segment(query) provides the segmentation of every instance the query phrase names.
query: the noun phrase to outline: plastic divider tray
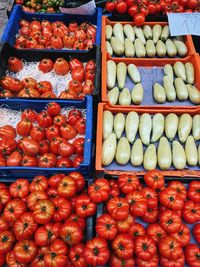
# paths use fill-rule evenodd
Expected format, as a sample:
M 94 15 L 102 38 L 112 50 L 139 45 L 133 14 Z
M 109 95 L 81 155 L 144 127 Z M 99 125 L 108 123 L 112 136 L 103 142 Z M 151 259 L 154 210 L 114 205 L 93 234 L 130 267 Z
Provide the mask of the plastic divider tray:
M 135 167 L 131 165 L 130 161 L 125 165 L 119 165 L 114 159 L 111 164 L 107 166 L 103 166 L 101 160 L 102 154 L 103 140 L 102 135 L 103 137 L 103 112 L 108 110 L 114 115 L 117 113 L 122 113 L 125 115 L 132 111 L 136 111 L 140 117 L 143 113 L 147 113 L 151 115 L 155 115 L 156 113 L 160 113 L 165 116 L 170 113 L 174 113 L 180 116 L 185 113 L 187 113 L 193 116 L 200 113 L 200 108 L 196 109 L 189 109 L 186 111 L 183 109 L 175 109 L 171 108 L 155 109 L 151 108 L 147 109 L 137 109 L 126 107 L 117 108 L 111 107 L 104 103 L 100 103 L 98 106 L 98 119 L 97 123 L 98 127 L 96 142 L 96 170 L 99 171 L 114 175 L 119 175 L 119 173 L 125 172 L 131 174 L 144 175 L 146 172 L 142 164 L 140 167 Z M 168 170 L 162 172 L 166 176 L 170 176 L 170 175 L 174 176 L 185 177 L 183 176 L 192 177 L 200 177 L 200 166 L 196 166 L 192 167 L 186 165 L 186 168 L 183 170 L 176 170 L 173 166 Z M 199 147 L 200 142 L 198 141 L 196 143 Z M 157 147 L 158 143 L 156 141 L 155 146 Z M 175 140 L 177 140 L 177 136 L 175 136 Z M 139 138 L 137 134 L 136 139 Z M 124 136 L 124 132 L 122 136 Z
M 97 8 L 95 14 L 90 16 L 84 15 L 58 14 L 36 13 L 27 13 L 23 11 L 21 6 L 19 5 L 15 5 L 13 9 L 6 27 L 3 35 L 1 41 L 8 42 L 9 42 L 9 44 L 13 46 L 15 42 L 16 36 L 18 32 L 19 28 L 19 22 L 22 18 L 23 19 L 30 21 L 35 20 L 35 19 L 40 21 L 43 20 L 47 20 L 51 22 L 58 21 L 62 21 L 66 24 L 71 23 L 69 22 L 76 21 L 77 23 L 81 23 L 86 21 L 96 25 L 97 29 L 96 36 L 96 40 L 95 44 L 100 45 L 101 41 L 101 24 L 102 10 L 101 8 Z M 53 51 L 61 51 L 56 49 Z M 79 52 L 85 52 L 80 50 Z M 67 49 L 63 50 L 66 52 Z
M 21 177 L 22 175 L 25 177 L 30 177 L 34 174 L 35 175 L 52 175 L 58 172 L 63 172 L 63 173 L 75 171 L 80 171 L 84 174 L 87 174 L 90 170 L 91 166 L 92 150 L 92 136 L 93 122 L 92 124 L 93 114 L 92 97 L 87 95 L 83 101 L 69 101 L 57 100 L 56 102 L 60 104 L 62 108 L 73 107 L 79 109 L 86 109 L 86 130 L 85 134 L 84 155 L 84 160 L 78 168 L 50 168 L 28 167 L 0 167 L 0 176 L 5 177 Z M 28 108 L 31 108 L 38 112 L 42 111 L 46 107 L 48 103 L 55 101 L 51 100 L 43 100 L 42 102 L 38 100 L 20 100 L 20 102 L 16 100 L 0 100 L 0 108 L 8 108 L 14 110 L 20 110 L 22 111 Z
M 93 96 L 99 98 L 100 85 L 101 69 L 101 53 L 100 48 L 99 46 L 95 46 L 90 50 L 85 53 L 81 53 L 74 51 L 70 51 L 66 52 L 62 51 L 56 52 L 53 50 L 49 51 L 41 50 L 43 51 L 37 50 L 30 51 L 28 50 L 18 50 L 13 47 L 8 43 L 0 43 L 0 78 L 5 75 L 5 72 L 7 68 L 7 65 L 9 57 L 17 57 L 28 62 L 35 61 L 39 61 L 45 58 L 49 58 L 53 60 L 54 62 L 57 58 L 61 57 L 64 58 L 69 61 L 70 60 L 74 58 L 75 58 L 81 61 L 81 62 L 85 62 L 91 60 L 91 59 L 95 60 L 96 64 L 95 84 L 95 88 L 93 92 Z
M 106 25 L 110 25 L 113 26 L 118 22 L 123 25 L 129 24 L 133 26 L 135 25 L 134 22 L 124 21 L 113 21 L 109 20 L 109 18 L 105 16 L 102 16 L 102 31 L 101 42 L 102 52 L 106 52 Z M 195 49 L 191 35 L 187 35 L 186 37 L 185 35 L 185 43 L 188 49 L 188 54 L 192 53 L 196 53 Z M 156 24 L 160 24 L 162 27 L 169 24 L 166 22 L 159 22 L 155 21 L 157 22 L 145 22 L 144 25 L 148 25 L 151 27 L 152 27 Z M 150 58 L 146 57 L 144 58 L 148 61 L 150 61 L 154 60 L 154 62 L 158 60 L 162 61 L 164 59 L 168 57 L 162 58 L 157 58 L 159 57 Z M 114 57 L 109 57 L 111 58 L 115 57 L 113 56 Z
M 127 66 L 130 64 L 134 64 L 137 66 L 141 76 L 141 80 L 144 90 L 144 99 L 140 105 L 134 105 L 133 103 L 129 106 L 136 108 L 150 108 L 150 106 L 154 108 L 165 108 L 166 106 L 173 107 L 181 108 L 185 109 L 193 107 L 195 108 L 198 107 L 189 101 L 190 100 L 184 101 L 180 101 L 177 99 L 172 102 L 167 101 L 162 104 L 156 102 L 153 97 L 153 84 L 157 82 L 161 85 L 163 85 L 162 79 L 164 75 L 163 69 L 166 64 L 171 64 L 172 66 L 177 62 L 181 62 L 184 64 L 188 62 L 192 63 L 194 67 L 195 73 L 195 85 L 200 91 L 200 58 L 198 54 L 191 54 L 184 58 L 164 58 L 161 60 L 153 60 L 149 61 L 144 58 L 140 59 L 136 58 L 113 58 L 112 60 L 117 64 L 123 61 Z M 107 86 L 107 61 L 110 60 L 110 56 L 109 57 L 108 53 L 102 55 L 102 102 L 108 102 L 110 106 L 117 107 L 123 107 L 118 104 L 114 105 L 110 105 L 107 95 L 108 91 Z M 125 87 L 132 91 L 135 84 L 134 83 L 129 76 L 127 71 Z M 115 86 L 118 86 L 117 80 Z

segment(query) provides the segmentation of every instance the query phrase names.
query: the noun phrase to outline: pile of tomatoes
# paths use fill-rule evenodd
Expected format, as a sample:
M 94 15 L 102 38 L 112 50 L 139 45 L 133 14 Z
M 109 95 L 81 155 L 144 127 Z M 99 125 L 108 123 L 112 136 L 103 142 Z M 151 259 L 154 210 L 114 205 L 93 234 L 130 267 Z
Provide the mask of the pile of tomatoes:
M 116 0 L 112 1 L 107 1 L 106 6 L 106 11 L 111 12 L 115 11 L 120 14 L 124 14 L 128 12 L 128 14 L 132 17 L 134 21 L 137 26 L 141 26 L 145 21 L 145 17 L 150 14 L 155 14 L 162 13 L 164 14 L 172 12 L 176 13 L 183 12 L 199 12 L 200 8 L 200 1 L 198 0 Z
M 63 6 L 64 4 L 64 0 L 30 0 L 16 0 L 15 3 L 21 5 L 22 5 L 24 11 L 26 12 L 30 12 L 34 13 L 35 12 L 54 13 L 59 12 L 59 7 Z
M 84 148 L 86 121 L 82 112 L 78 109 L 71 109 L 67 115 L 61 113 L 61 108 L 59 104 L 54 102 L 48 104 L 47 109 L 37 113 L 32 109 L 27 109 L 22 112 L 21 119 L 17 124 L 16 129 L 14 129 L 11 125 L 7 125 L 0 127 L 0 166 L 21 166 L 25 167 L 58 168 L 63 168 L 78 167 L 84 158 Z
M 71 22 L 67 27 L 64 22 L 60 21 L 56 21 L 52 23 L 46 20 L 41 21 L 34 20 L 30 22 L 24 19 L 19 22 L 19 30 L 18 35 L 15 42 L 15 47 L 18 49 L 23 49 L 27 48 L 32 49 L 64 49 L 83 50 L 87 50 L 93 47 L 96 39 L 96 27 L 88 22 L 84 22 L 79 25 L 75 22 Z
M 43 266 L 46 267 L 56 267 L 77 266 L 87 267 L 84 254 L 87 250 L 84 243 L 86 230 L 86 218 L 92 216 L 96 213 L 96 204 L 90 198 L 84 189 L 86 183 L 84 177 L 79 172 L 72 172 L 67 175 L 63 174 L 58 174 L 48 178 L 44 176 L 36 176 L 31 183 L 22 178 L 17 180 L 8 187 L 4 184 L 0 182 L 0 267 L 4 266 L 5 262 L 8 266 L 35 267 Z
M 160 266 L 167 267 L 172 266 L 183 267 L 187 263 L 189 267 L 200 266 L 200 248 L 195 244 L 190 244 L 191 236 L 192 233 L 198 244 L 200 244 L 200 181 L 194 181 L 189 184 L 188 189 L 181 181 L 172 181 L 165 185 L 164 178 L 160 172 L 156 170 L 151 170 L 144 177 L 145 187 L 136 176 L 124 174 L 119 176 L 117 180 L 107 180 L 103 178 L 96 180 L 94 184 L 89 186 L 88 193 L 92 201 L 99 203 L 104 203 L 102 214 L 96 219 L 96 233 L 99 236 L 90 241 L 91 255 L 93 250 L 93 257 L 91 257 L 89 263 L 93 266 L 102 266 L 109 262 L 109 266 L 113 267 L 120 266 L 132 266 L 144 267 L 148 266 L 155 267 Z M 190 231 L 188 224 L 193 224 Z
M 93 60 L 88 61 L 85 65 L 77 59 L 73 59 L 68 62 L 68 61 L 62 58 L 59 58 L 54 62 L 50 59 L 45 58 L 38 63 L 38 69 L 44 73 L 47 73 L 53 71 L 58 75 L 66 75 L 70 72 L 72 80 L 69 83 L 67 89 L 62 91 L 57 97 L 55 93 L 54 94 L 52 85 L 50 81 L 42 81 L 38 82 L 34 79 L 30 77 L 25 78 L 21 82 L 19 79 L 8 76 L 2 77 L 0 80 L 0 97 L 12 97 L 35 98 L 56 98 L 56 97 L 64 99 L 83 99 L 87 94 L 91 95 L 94 89 L 94 85 L 96 65 Z M 11 71 L 16 73 L 23 69 L 24 66 L 22 61 L 15 57 L 11 57 L 8 61 L 8 69 Z

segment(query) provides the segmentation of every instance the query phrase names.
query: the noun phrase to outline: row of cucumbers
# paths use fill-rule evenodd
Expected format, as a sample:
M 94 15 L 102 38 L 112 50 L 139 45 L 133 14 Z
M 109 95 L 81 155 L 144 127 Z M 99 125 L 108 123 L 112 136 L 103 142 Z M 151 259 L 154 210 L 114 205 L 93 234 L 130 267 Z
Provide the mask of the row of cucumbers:
M 147 170 L 154 169 L 158 165 L 163 171 L 168 169 L 173 165 L 177 169 L 184 169 L 186 165 L 193 166 L 200 165 L 200 145 L 197 144 L 200 139 L 200 115 L 196 115 L 192 117 L 188 114 L 184 114 L 179 117 L 175 113 L 171 113 L 164 117 L 160 112 L 151 117 L 151 114 L 145 113 L 140 116 L 135 112 L 129 112 L 126 116 L 122 113 L 117 113 L 115 116 L 108 110 L 103 113 L 103 136 L 102 159 L 102 163 L 105 167 L 112 163 L 115 159 L 118 164 L 125 165 L 130 161 L 133 166 L 140 166 L 143 164 L 144 169 Z
M 141 27 L 133 26 L 129 24 L 123 25 L 117 22 L 113 27 L 110 25 L 106 25 L 106 48 L 107 52 L 111 55 L 122 56 L 124 55 L 129 58 L 134 57 L 142 58 L 147 57 L 151 58 L 157 56 L 161 58 L 166 56 L 173 57 L 179 56 L 184 58 L 188 53 L 188 49 L 184 42 L 183 37 L 170 38 L 169 26 L 167 25 L 163 27 L 159 24 L 155 24 L 152 28 L 148 25 Z

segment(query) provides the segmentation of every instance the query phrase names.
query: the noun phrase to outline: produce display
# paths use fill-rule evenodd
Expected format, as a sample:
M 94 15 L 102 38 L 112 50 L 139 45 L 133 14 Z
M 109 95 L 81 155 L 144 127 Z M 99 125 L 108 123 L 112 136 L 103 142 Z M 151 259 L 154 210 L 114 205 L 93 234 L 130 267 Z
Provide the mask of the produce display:
M 29 12 L 34 13 L 34 12 L 49 13 L 55 13 L 59 12 L 59 7 L 62 7 L 64 4 L 64 0 L 50 0 L 52 1 L 46 0 L 42 0 L 38 1 L 34 0 L 29 1 L 27 0 L 16 0 L 15 3 L 21 5 L 22 5 L 23 9 L 25 12 Z
M 194 12 L 199 12 L 200 7 L 200 3 L 199 0 L 138 0 L 140 1 L 132 0 L 116 0 L 114 1 L 106 1 L 106 10 L 109 12 L 116 12 L 118 16 L 119 15 L 126 14 L 126 17 L 130 16 L 136 25 L 140 26 L 141 25 L 145 22 L 146 17 L 153 15 L 154 16 L 165 15 L 168 13 L 176 13 L 185 12 L 189 13 Z
M 8 186 L 2 183 L 0 185 L 1 212 L 0 219 L 0 266 L 4 266 L 5 261 L 8 266 L 29 266 L 33 267 L 40 266 L 53 266 L 57 267 L 76 266 L 86 266 L 84 252 L 86 249 L 85 245 L 87 238 L 87 228 L 88 218 L 94 215 L 96 211 L 96 203 L 92 201 L 84 188 L 87 182 L 81 173 L 76 172 L 72 172 L 67 175 L 60 173 L 48 178 L 44 176 L 35 176 L 32 182 L 22 178 L 15 181 Z
M 22 112 L 3 108 L 0 109 L 2 116 L 0 131 L 0 166 L 5 166 L 9 167 L 14 166 L 47 168 L 63 168 L 78 167 L 84 159 L 85 129 L 86 125 L 85 110 L 70 108 L 62 108 L 57 102 L 52 102 L 47 105 L 47 109 L 37 113 L 32 109 L 27 109 Z
M 77 22 L 72 22 L 67 26 L 64 22 L 60 21 L 56 21 L 51 23 L 50 21 L 44 20 L 40 21 L 34 20 L 30 22 L 24 19 L 19 22 L 20 27 L 15 43 L 15 47 L 18 49 L 64 49 L 83 50 L 87 50 L 93 47 L 96 39 L 96 26 L 86 22 L 81 23 L 79 26 Z
M 200 92 L 194 85 L 196 79 L 194 66 L 191 62 L 183 63 L 181 61 L 177 61 L 173 65 L 169 64 L 165 64 L 164 67 L 152 66 L 151 68 L 147 67 L 137 67 L 135 64 L 122 61 L 118 63 L 113 60 L 107 60 L 106 78 L 107 98 L 112 106 L 118 104 L 118 105 L 125 106 L 133 104 L 136 105 L 148 105 L 153 102 L 155 104 L 174 104 L 174 102 L 181 104 L 179 105 L 185 104 L 185 101 L 189 100 L 193 105 L 200 105 Z
M 0 78 L 0 97 L 12 97 L 35 98 L 50 98 L 73 99 L 83 99 L 85 95 L 91 95 L 94 89 L 94 85 L 96 64 L 93 60 L 86 62 L 81 62 L 75 58 L 68 61 L 63 58 L 57 58 L 54 63 L 51 59 L 45 58 L 38 62 L 25 62 L 15 57 L 10 57 L 8 60 L 8 67 L 7 76 Z
M 120 266 L 150 266 L 155 267 L 160 266 L 164 267 L 175 266 L 183 267 L 187 263 L 189 267 L 199 266 L 200 261 L 199 256 L 199 249 L 200 241 L 199 237 L 200 221 L 200 197 L 199 193 L 200 185 L 200 181 L 194 181 L 186 185 L 179 181 L 174 180 L 165 184 L 164 178 L 159 171 L 153 170 L 146 173 L 144 177 L 145 184 L 141 183 L 137 176 L 124 174 L 120 175 L 117 180 L 108 180 L 101 178 L 95 181 L 93 185 L 89 186 L 88 192 L 96 189 L 95 199 L 97 203 L 103 203 L 98 208 L 98 212 L 95 229 L 98 236 L 93 239 L 94 243 L 98 240 L 101 245 L 102 250 L 99 250 L 98 258 L 94 257 L 94 252 L 90 263 L 94 266 L 109 266 L 113 267 Z
M 168 24 L 163 27 L 159 24 L 149 25 L 145 25 L 141 27 L 134 26 L 128 23 L 123 25 L 120 23 L 115 23 L 114 26 L 108 24 L 105 29 L 106 33 L 106 49 L 109 54 L 114 57 L 124 56 L 128 58 L 136 57 L 138 58 L 142 58 L 146 57 L 150 58 L 157 57 L 161 58 L 168 57 L 174 57 L 178 56 L 181 57 L 185 57 L 188 53 L 188 49 L 182 37 L 177 37 L 171 38 Z
M 138 114 L 137 112 L 133 111 L 128 112 L 125 116 L 121 111 L 114 114 L 108 110 L 103 111 L 103 118 L 102 129 L 103 133 L 102 156 L 102 166 L 108 166 L 114 161 L 119 165 L 126 165 L 130 162 L 133 167 L 143 166 L 145 170 L 150 170 L 158 167 L 163 170 L 167 170 L 171 168 L 179 169 L 183 169 L 187 166 L 195 166 L 199 171 L 200 161 L 200 113 L 194 116 L 184 113 L 181 115 L 177 115 L 174 113 L 168 113 L 166 116 L 158 112 L 154 115 L 147 113 Z

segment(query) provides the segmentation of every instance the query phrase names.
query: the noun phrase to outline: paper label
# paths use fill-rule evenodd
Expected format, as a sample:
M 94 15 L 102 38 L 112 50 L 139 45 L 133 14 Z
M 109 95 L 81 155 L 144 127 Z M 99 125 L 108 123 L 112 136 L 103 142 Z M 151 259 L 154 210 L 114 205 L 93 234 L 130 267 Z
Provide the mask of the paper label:
M 73 8 L 66 8 L 60 7 L 60 11 L 63 13 L 67 14 L 71 14 L 86 15 L 91 15 L 95 13 L 96 9 L 96 4 L 94 0 L 90 1 L 90 2 L 83 5 L 79 7 Z
M 200 37 L 200 13 L 168 13 L 168 19 L 169 23 L 170 31 L 171 36 L 191 35 L 199 35 Z

